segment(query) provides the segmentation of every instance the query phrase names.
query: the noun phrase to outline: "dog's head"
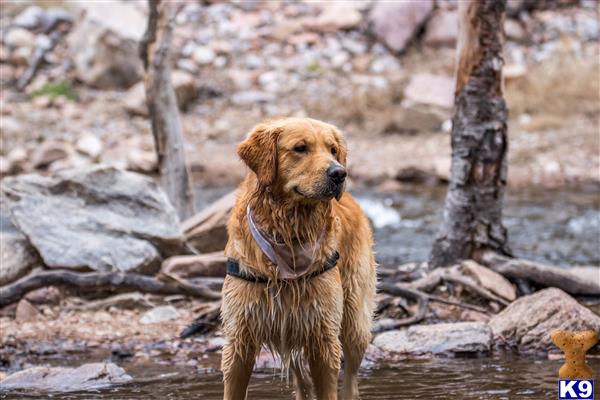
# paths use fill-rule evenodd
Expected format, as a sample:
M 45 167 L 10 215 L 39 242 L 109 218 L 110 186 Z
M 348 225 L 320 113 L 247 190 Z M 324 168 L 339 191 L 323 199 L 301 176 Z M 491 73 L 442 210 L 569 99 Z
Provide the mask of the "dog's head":
M 238 147 L 238 155 L 257 176 L 258 184 L 291 199 L 302 201 L 325 201 L 333 198 L 340 199 L 343 193 L 346 174 L 346 146 L 340 132 L 336 127 L 318 120 L 306 118 L 287 118 L 264 122 L 255 127 Z

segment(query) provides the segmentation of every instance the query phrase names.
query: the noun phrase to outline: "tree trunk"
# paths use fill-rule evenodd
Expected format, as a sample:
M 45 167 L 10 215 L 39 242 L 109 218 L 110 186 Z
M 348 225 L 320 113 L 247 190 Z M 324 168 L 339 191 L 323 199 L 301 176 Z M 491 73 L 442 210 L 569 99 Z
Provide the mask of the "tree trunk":
M 503 83 L 502 79 L 505 0 L 471 0 L 467 2 L 459 2 L 459 38 L 457 48 L 458 62 L 456 72 L 455 111 L 451 136 L 452 156 L 450 184 L 444 207 L 443 222 L 433 247 L 430 259 L 431 265 L 435 267 L 452 265 L 460 260 L 471 258 L 476 250 L 492 250 L 509 256 L 510 252 L 507 243 L 507 232 L 502 223 L 502 204 L 507 172 L 506 154 L 508 145 L 506 120 L 507 110 L 503 95 Z
M 148 0 L 150 12 L 147 29 L 140 46 L 140 56 L 144 64 L 146 97 L 158 159 L 161 184 L 182 220 L 192 215 L 194 210 L 193 194 L 188 171 L 185 160 L 183 131 L 175 94 L 171 81 L 171 43 L 175 11 L 168 1 L 154 0 Z

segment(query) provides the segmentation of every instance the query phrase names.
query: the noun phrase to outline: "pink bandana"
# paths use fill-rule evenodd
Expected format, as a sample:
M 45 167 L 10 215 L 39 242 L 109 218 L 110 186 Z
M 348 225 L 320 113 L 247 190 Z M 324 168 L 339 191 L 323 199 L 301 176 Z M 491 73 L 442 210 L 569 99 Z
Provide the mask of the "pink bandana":
M 317 253 L 325 236 L 325 227 L 316 243 L 308 244 L 303 244 L 297 243 L 293 244 L 293 254 L 286 244 L 278 241 L 259 229 L 255 224 L 250 206 L 247 207 L 247 218 L 251 233 L 255 241 L 270 261 L 276 265 L 278 269 L 279 279 L 297 279 L 307 274 L 313 265 L 314 261 L 314 257 Z

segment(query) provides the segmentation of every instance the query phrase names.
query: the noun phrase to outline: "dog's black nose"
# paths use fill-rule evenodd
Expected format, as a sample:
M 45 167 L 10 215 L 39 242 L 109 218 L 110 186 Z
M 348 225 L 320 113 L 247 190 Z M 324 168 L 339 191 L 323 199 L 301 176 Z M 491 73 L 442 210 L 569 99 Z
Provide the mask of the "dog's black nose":
M 345 179 L 347 175 L 345 168 L 338 164 L 333 164 L 326 170 L 327 174 L 332 181 L 339 184 L 340 183 L 344 182 Z

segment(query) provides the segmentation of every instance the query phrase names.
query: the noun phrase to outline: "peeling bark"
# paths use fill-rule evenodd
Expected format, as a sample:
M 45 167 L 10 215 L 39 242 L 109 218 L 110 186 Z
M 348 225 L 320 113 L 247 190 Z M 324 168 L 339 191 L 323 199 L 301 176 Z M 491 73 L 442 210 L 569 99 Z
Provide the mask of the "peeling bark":
M 158 0 L 149 0 L 149 16 L 147 29 L 140 46 L 140 56 L 144 64 L 145 72 L 144 80 L 146 93 L 146 97 L 158 159 L 161 184 L 182 220 L 194 214 L 193 194 L 188 169 L 185 161 L 183 128 L 181 122 L 175 92 L 171 82 L 171 42 L 175 12 L 170 2 Z
M 502 223 L 502 205 L 507 173 L 507 109 L 503 96 L 502 67 L 504 63 L 502 53 L 504 38 L 503 26 L 506 0 L 471 0 L 467 2 L 459 2 L 460 17 L 455 98 L 455 112 L 451 137 L 452 155 L 451 178 L 443 212 L 443 221 L 431 253 L 430 262 L 433 267 L 448 266 L 469 258 L 478 250 L 492 250 L 505 255 L 511 255 L 507 242 L 507 232 Z

